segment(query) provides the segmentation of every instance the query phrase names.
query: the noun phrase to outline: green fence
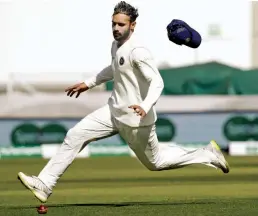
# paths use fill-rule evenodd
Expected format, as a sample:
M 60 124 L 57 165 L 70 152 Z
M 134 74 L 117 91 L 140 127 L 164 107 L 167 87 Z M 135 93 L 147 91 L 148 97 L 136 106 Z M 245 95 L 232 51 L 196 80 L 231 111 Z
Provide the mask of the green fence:
M 165 69 L 160 70 L 160 73 L 163 78 L 164 82 L 164 88 L 163 95 L 228 95 L 232 94 L 241 95 L 245 95 L 258 94 L 258 69 L 250 70 L 246 71 L 216 62 L 210 62 L 203 64 L 198 64 L 184 67 Z M 113 87 L 113 82 L 111 81 L 106 84 L 106 90 L 111 91 Z

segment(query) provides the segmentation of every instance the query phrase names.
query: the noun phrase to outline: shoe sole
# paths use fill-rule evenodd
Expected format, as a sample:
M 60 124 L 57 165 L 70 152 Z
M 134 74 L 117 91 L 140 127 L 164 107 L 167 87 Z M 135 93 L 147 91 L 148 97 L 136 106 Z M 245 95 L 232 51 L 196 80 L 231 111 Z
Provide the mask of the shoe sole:
M 221 157 L 218 157 L 219 161 L 222 162 L 220 167 L 224 173 L 229 173 L 230 168 L 228 163 L 225 158 L 219 146 L 216 142 L 217 141 L 212 140 L 211 143 L 213 147 L 214 148 L 220 153 Z
M 44 203 L 48 200 L 46 198 L 42 197 L 40 193 L 38 193 L 38 191 L 29 186 L 25 180 L 23 179 L 23 175 L 25 175 L 21 172 L 19 172 L 18 175 L 18 177 L 17 177 L 20 182 L 25 186 L 25 188 L 31 191 L 37 199 L 43 203 Z

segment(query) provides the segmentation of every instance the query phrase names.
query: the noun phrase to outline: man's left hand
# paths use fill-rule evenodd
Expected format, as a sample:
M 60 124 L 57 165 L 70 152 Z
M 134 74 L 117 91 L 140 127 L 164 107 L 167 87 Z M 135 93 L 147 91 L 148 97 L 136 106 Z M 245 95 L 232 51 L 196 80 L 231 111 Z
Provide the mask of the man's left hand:
M 134 109 L 135 113 L 139 116 L 141 116 L 141 119 L 145 117 L 146 116 L 146 112 L 138 105 L 133 105 L 129 106 L 129 108 Z

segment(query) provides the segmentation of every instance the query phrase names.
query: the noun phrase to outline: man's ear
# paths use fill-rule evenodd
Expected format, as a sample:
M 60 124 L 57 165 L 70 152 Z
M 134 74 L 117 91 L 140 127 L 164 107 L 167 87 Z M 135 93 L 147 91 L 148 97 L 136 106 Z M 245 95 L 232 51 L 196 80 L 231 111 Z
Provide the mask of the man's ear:
M 133 21 L 130 25 L 130 29 L 133 31 L 134 31 L 136 24 L 135 20 L 134 23 Z

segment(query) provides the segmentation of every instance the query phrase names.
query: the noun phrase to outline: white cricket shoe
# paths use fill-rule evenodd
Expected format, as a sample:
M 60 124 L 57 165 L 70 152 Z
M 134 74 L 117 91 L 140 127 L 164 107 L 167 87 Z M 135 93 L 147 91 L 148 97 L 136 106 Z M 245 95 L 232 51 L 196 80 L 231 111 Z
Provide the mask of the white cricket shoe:
M 213 140 L 211 140 L 209 144 L 206 148 L 208 150 L 212 152 L 216 157 L 216 159 L 215 160 L 211 162 L 211 164 L 218 168 L 220 168 L 224 173 L 228 173 L 230 169 L 229 166 L 229 165 L 224 156 L 218 144 Z
M 18 178 L 24 186 L 32 192 L 37 199 L 44 203 L 46 202 L 48 198 L 52 193 L 52 192 L 38 177 L 34 176 L 28 176 L 21 172 L 18 173 Z

